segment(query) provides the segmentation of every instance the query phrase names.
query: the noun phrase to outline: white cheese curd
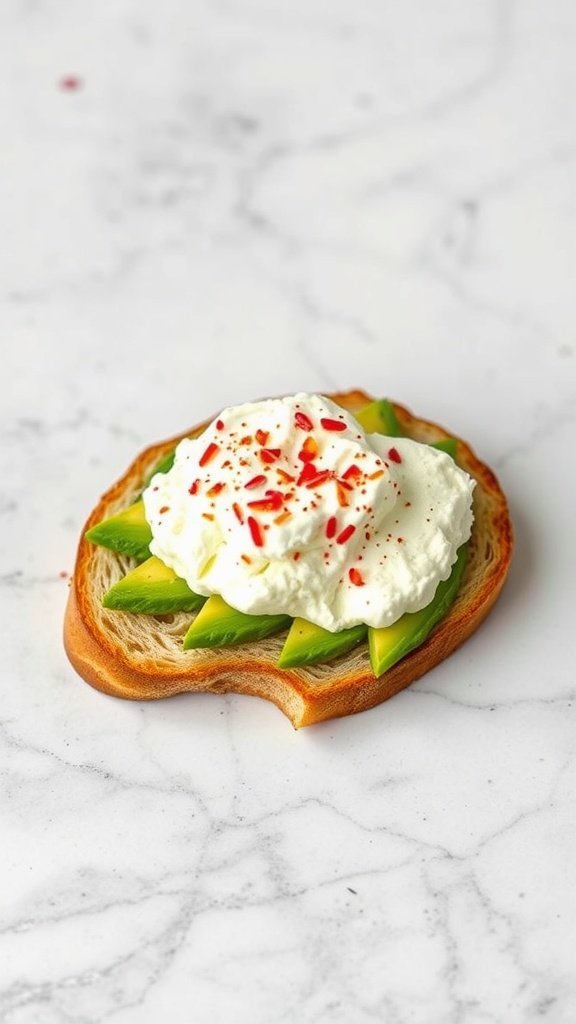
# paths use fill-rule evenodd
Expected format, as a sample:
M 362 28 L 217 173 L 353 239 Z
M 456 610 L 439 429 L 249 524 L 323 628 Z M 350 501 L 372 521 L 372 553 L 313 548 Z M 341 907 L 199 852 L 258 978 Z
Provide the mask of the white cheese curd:
M 149 549 L 200 595 L 220 594 L 232 607 L 247 613 L 297 615 L 334 632 L 360 623 L 378 627 L 391 624 L 406 612 L 418 611 L 432 600 L 438 583 L 448 577 L 460 546 L 469 538 L 473 519 L 471 508 L 474 481 L 445 453 L 408 439 L 365 434 L 353 416 L 320 395 L 299 394 L 225 409 L 198 439 L 184 439 L 178 446 L 173 467 L 167 474 L 156 474 L 143 494 L 146 516 L 154 536 Z

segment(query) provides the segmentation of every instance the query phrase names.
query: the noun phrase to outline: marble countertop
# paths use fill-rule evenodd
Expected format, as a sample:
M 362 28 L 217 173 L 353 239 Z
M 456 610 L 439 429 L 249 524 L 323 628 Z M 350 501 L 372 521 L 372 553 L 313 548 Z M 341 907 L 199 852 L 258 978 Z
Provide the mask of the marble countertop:
M 318 1024 L 523 1024 L 534 1021 L 570 1024 L 576 1019 L 576 720 L 573 640 L 576 194 L 575 179 L 576 10 L 569 0 L 462 3 L 254 0 L 125 0 L 99 4 L 15 0 L 0 13 L 0 225 L 0 341 L 2 352 L 0 540 L 1 650 L 0 1020 L 5 1024 Z M 295 732 L 275 707 L 253 698 L 201 695 L 148 704 L 109 699 L 83 683 L 68 664 L 61 645 L 62 618 L 80 525 L 99 495 L 145 444 L 181 430 L 227 404 L 285 391 L 346 389 L 352 385 L 395 398 L 466 437 L 497 471 L 511 502 L 518 548 L 509 581 L 494 614 L 462 649 L 410 689 L 370 712 Z

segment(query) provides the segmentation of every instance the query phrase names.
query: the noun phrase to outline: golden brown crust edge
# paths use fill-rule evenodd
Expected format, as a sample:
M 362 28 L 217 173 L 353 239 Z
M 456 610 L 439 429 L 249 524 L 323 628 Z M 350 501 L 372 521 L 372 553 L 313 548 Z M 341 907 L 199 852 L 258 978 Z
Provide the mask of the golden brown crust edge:
M 451 610 L 425 642 L 377 680 L 366 662 L 359 667 L 358 660 L 346 655 L 333 664 L 333 673 L 321 685 L 308 669 L 281 670 L 267 657 L 260 656 L 262 645 L 255 643 L 242 649 L 244 653 L 239 662 L 237 649 L 223 650 L 191 665 L 184 660 L 179 668 L 154 660 L 143 662 L 117 646 L 96 621 L 90 584 L 90 570 L 94 547 L 81 537 L 64 624 L 64 644 L 70 661 L 81 676 L 93 686 L 109 694 L 130 699 L 157 699 L 185 691 L 234 692 L 259 696 L 274 702 L 290 719 L 295 728 L 368 709 L 388 699 L 442 661 L 474 631 L 488 613 L 501 591 L 510 563 L 513 545 L 512 529 L 506 499 L 492 470 L 480 461 L 468 445 L 458 439 L 458 462 L 476 479 L 475 516 L 471 552 L 460 593 Z M 183 437 L 192 435 L 189 431 L 142 451 L 124 476 L 104 495 L 88 519 L 85 529 L 109 515 L 111 507 L 125 494 L 138 489 L 150 468 Z M 418 419 L 402 406 L 393 405 L 406 435 L 425 441 L 450 436 L 441 426 Z M 328 396 L 353 413 L 372 400 L 370 396 L 358 390 Z M 206 424 L 201 424 L 192 432 L 201 431 Z

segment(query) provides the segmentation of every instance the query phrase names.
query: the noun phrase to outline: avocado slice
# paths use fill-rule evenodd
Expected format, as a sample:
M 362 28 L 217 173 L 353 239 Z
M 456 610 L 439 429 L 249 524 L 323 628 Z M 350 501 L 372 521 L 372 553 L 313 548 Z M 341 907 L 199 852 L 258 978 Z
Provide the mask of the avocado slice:
M 152 534 L 145 516 L 144 504 L 141 498 L 118 514 L 100 522 L 86 532 L 85 536 L 91 542 L 134 557 L 140 562 L 150 557 L 149 544 L 152 539 Z M 146 482 L 146 487 L 156 473 L 167 473 L 173 465 L 175 454 L 175 450 L 164 457 L 150 475 Z
M 180 611 L 195 611 L 205 603 L 206 598 L 193 592 L 184 580 L 179 577 L 157 557 L 152 556 L 128 574 L 108 590 L 102 601 L 105 608 L 136 613 L 163 614 Z
M 379 433 L 387 436 L 402 437 L 403 433 L 392 404 L 386 399 L 379 399 L 362 408 L 355 416 L 366 433 Z M 431 446 L 447 453 L 456 461 L 457 452 L 457 438 L 447 437 L 431 444 Z
M 381 399 L 368 404 L 355 414 L 355 417 L 366 433 L 379 433 L 388 436 L 401 436 L 402 431 L 392 404 L 386 399 Z
M 292 619 L 286 615 L 255 615 L 243 613 L 231 607 L 219 595 L 213 595 L 206 602 L 202 609 L 189 628 L 184 638 L 184 649 L 228 646 L 240 644 L 250 641 L 258 640 L 288 628 Z
M 336 632 L 331 632 L 302 618 L 296 617 L 293 622 L 277 663 L 280 668 L 287 668 L 302 665 L 309 665 L 329 661 L 349 651 L 366 637 L 367 627 L 363 624 Z
M 369 627 L 368 632 L 368 641 L 371 664 L 374 674 L 378 678 L 412 650 L 422 644 L 435 625 L 444 617 L 455 598 L 459 587 L 466 561 L 468 550 L 468 542 L 459 549 L 457 559 L 447 580 L 440 582 L 433 599 L 425 608 L 413 613 L 407 613 L 390 626 L 379 628 Z
M 458 445 L 457 438 L 449 437 L 433 443 L 431 446 L 450 455 L 455 462 L 456 460 Z
M 165 456 L 155 467 L 146 479 L 144 489 L 149 485 L 154 475 L 158 473 L 168 473 L 174 464 L 176 449 L 174 449 Z
M 144 489 L 148 486 L 154 475 L 158 473 L 168 473 L 174 464 L 176 452 L 176 446 L 174 449 L 166 454 L 155 467 L 146 479 Z M 203 427 L 190 432 L 188 436 L 189 439 L 194 439 L 199 437 L 205 432 Z
M 133 557 L 141 561 L 149 557 L 149 544 L 152 539 L 150 527 L 146 519 L 143 501 L 139 500 L 121 512 L 100 522 L 86 532 L 85 537 L 91 542 Z

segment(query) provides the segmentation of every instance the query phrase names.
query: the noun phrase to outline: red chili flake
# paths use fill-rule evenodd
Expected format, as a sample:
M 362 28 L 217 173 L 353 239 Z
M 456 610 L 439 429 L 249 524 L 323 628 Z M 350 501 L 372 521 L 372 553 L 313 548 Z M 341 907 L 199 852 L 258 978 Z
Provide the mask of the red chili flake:
M 299 411 L 295 415 L 295 423 L 296 427 L 305 431 L 309 431 L 313 430 L 313 424 L 309 417 L 306 414 Z
M 300 461 L 307 462 L 313 461 L 318 453 L 318 447 L 316 441 L 311 437 L 307 437 L 302 447 L 302 448 L 298 454 L 298 458 Z
M 217 430 L 222 431 L 224 428 L 224 424 L 222 420 L 218 418 L 215 425 Z
M 353 524 L 350 524 L 344 528 L 337 537 L 335 541 L 339 544 L 342 544 L 348 541 L 354 533 L 356 528 Z
M 317 467 L 310 462 L 306 462 L 297 480 L 297 484 L 300 485 L 307 482 L 311 480 L 316 476 L 318 472 Z
M 232 508 L 236 517 L 240 524 L 244 524 L 244 516 L 241 508 L 237 503 L 233 503 Z
M 342 475 L 341 480 L 346 481 L 352 479 L 356 479 L 360 477 L 362 473 L 358 466 L 352 463 L 345 471 Z
M 350 568 L 348 574 L 351 583 L 356 586 L 364 586 L 364 580 L 360 572 L 355 568 Z
M 342 421 L 329 418 L 321 418 L 320 422 L 323 428 L 328 431 L 332 431 L 339 432 L 343 431 L 347 429 L 347 424 Z
M 241 558 L 245 563 L 250 564 L 251 564 L 252 560 L 248 555 L 242 553 Z
M 255 433 L 255 437 L 258 444 L 265 446 L 268 440 L 269 436 L 269 432 L 258 429 Z
M 214 519 L 214 515 L 210 513 L 202 513 L 202 517 L 210 521 L 213 521 Z
M 167 513 L 165 512 L 169 511 L 169 506 L 164 505 L 159 509 L 159 513 L 162 514 Z
M 270 464 L 276 461 L 280 457 L 281 453 L 281 449 L 262 448 L 259 453 L 259 457 L 264 464 Z
M 306 488 L 312 489 L 317 486 L 321 485 L 333 477 L 332 472 L 328 470 L 324 470 L 319 472 L 306 483 Z M 306 464 L 310 466 L 310 463 Z
M 264 536 L 260 525 L 254 517 L 249 516 L 247 522 L 253 542 L 257 547 L 262 547 L 264 544 Z
M 299 551 L 295 551 L 293 555 L 293 560 L 295 561 L 299 560 L 301 554 Z
M 219 446 L 212 441 L 207 447 L 199 461 L 199 465 L 203 467 L 211 461 L 215 457 L 219 450 Z
M 368 530 L 365 534 L 365 537 L 366 541 L 370 541 L 371 535 L 369 531 Z
M 244 484 L 245 489 L 252 489 L 261 485 L 267 482 L 267 479 L 264 475 L 260 474 L 250 479 L 245 485 Z
M 283 496 L 280 492 L 268 491 L 266 497 L 249 502 L 247 506 L 258 511 L 277 511 L 282 508 L 283 500 Z
M 292 517 L 292 513 L 288 511 L 285 511 L 273 520 L 276 525 L 280 525 L 288 520 Z
M 222 465 L 222 468 L 227 468 L 231 466 L 231 464 L 230 460 L 225 460 Z
M 335 516 L 332 516 L 327 520 L 325 530 L 325 534 L 328 539 L 332 539 L 335 535 L 337 527 L 337 520 Z
M 250 445 L 254 442 L 253 441 L 252 435 L 247 435 L 243 437 L 242 437 L 240 441 L 241 446 L 242 445 Z
M 195 479 L 197 480 L 194 480 L 189 489 L 189 494 L 194 495 L 197 493 L 201 482 L 199 479 Z
M 282 483 L 291 483 L 295 482 L 295 477 L 289 474 L 278 467 L 277 471 L 278 477 Z
M 368 478 L 370 480 L 375 480 L 380 478 L 384 475 L 384 471 L 383 470 L 379 470 L 369 475 Z
M 393 447 L 388 450 L 388 456 L 390 460 L 398 464 L 402 462 L 401 456 L 400 455 L 396 448 Z
M 348 498 L 347 491 L 342 484 L 341 481 L 337 481 L 336 485 L 337 487 L 337 496 L 340 507 L 347 507 L 349 504 Z
M 397 541 L 399 544 L 403 543 L 403 538 L 398 536 Z
M 227 483 L 221 482 L 216 482 L 207 492 L 208 497 L 213 497 L 221 493 L 225 488 Z
M 59 84 L 60 88 L 65 91 L 78 91 L 82 86 L 82 81 L 77 75 L 68 75 L 61 78 Z

